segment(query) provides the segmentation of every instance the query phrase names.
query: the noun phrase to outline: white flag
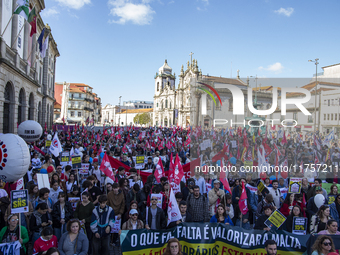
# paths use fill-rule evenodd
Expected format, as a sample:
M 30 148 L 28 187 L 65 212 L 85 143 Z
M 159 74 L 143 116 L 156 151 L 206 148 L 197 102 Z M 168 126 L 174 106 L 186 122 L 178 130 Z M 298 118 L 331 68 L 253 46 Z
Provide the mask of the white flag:
M 74 151 L 73 147 L 72 146 L 70 153 L 70 157 L 71 157 L 75 154 Z
M 168 205 L 168 220 L 167 225 L 168 225 L 172 222 L 177 221 L 182 219 L 182 218 L 177 202 L 174 194 L 172 189 L 171 187 L 170 193 L 170 197 Z
M 62 149 L 61 144 L 58 137 L 58 133 L 56 132 L 50 146 L 49 151 L 56 157 L 58 157 L 60 153 L 61 151 L 62 153 Z

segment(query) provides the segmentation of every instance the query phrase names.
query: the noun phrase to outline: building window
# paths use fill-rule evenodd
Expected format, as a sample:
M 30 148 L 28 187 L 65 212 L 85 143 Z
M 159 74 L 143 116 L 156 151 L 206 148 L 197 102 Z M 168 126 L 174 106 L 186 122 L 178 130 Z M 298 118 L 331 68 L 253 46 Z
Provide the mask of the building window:
M 327 105 L 327 100 L 324 100 L 324 105 Z
M 165 108 L 168 108 L 168 100 L 166 98 L 165 104 Z
M 82 115 L 82 113 L 80 112 L 78 112 L 78 117 L 81 117 Z
M 333 114 L 331 114 L 331 120 L 333 120 Z
M 324 120 L 326 120 L 326 114 L 324 114 Z
M 332 99 L 332 106 L 334 106 L 334 99 Z
M 330 106 L 330 100 L 328 100 L 328 106 Z
M 308 118 L 308 123 L 313 123 L 313 119 L 312 115 L 309 115 Z M 324 117 L 325 119 L 325 116 Z
M 71 111 L 70 114 L 71 117 L 74 117 L 74 111 Z
M 330 114 L 327 114 L 327 120 L 330 120 Z
M 334 119 L 337 120 L 337 114 L 334 114 Z
M 156 105 L 156 108 L 158 108 L 158 102 Z
M 172 107 L 171 106 L 171 102 L 170 102 L 169 106 L 170 110 Z M 170 120 L 170 122 L 171 122 L 171 121 Z
M 231 97 L 229 100 L 229 111 L 233 111 L 233 100 Z
M 295 111 L 293 114 L 293 119 L 297 121 L 298 121 L 297 114 Z
M 157 82 L 157 91 L 159 91 L 159 82 Z

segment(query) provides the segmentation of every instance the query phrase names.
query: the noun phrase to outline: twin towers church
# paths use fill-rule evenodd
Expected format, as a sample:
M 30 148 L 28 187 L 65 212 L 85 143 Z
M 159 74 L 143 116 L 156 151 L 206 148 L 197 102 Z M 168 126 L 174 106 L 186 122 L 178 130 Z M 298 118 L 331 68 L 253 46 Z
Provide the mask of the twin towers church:
M 182 64 L 178 84 L 176 84 L 176 75 L 172 72 L 172 68 L 168 65 L 167 60 L 159 69 L 155 76 L 155 88 L 154 99 L 153 122 L 155 126 L 169 126 L 175 125 L 186 127 L 189 125 L 193 126 L 212 127 L 214 119 L 231 119 L 236 122 L 238 117 L 233 115 L 233 100 L 231 92 L 227 89 L 223 88 L 223 84 L 230 84 L 239 87 L 246 96 L 248 87 L 247 82 L 242 81 L 238 75 L 236 79 L 219 77 L 206 75 L 203 75 L 201 70 L 199 69 L 197 61 L 193 59 L 190 64 L 189 60 L 185 71 Z M 266 104 L 271 103 L 271 98 L 259 97 L 257 103 Z

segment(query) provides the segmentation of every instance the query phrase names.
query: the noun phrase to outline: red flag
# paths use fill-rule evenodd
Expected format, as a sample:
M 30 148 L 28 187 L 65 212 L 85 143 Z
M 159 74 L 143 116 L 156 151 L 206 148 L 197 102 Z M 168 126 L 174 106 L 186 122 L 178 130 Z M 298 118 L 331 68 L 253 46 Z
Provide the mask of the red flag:
M 231 194 L 232 194 L 229 183 L 228 184 L 228 179 L 226 177 L 226 172 L 222 170 L 224 165 L 223 166 L 223 161 L 222 159 L 221 164 L 220 180 L 221 181 L 225 189 Z
M 173 180 L 174 180 L 174 183 L 178 185 L 180 184 L 181 180 L 184 175 L 183 169 L 179 159 L 178 154 L 176 154 L 175 163 L 175 171 L 171 172 L 173 173 L 172 177 L 171 175 L 169 176 L 170 178 L 168 179 Z
M 100 137 L 98 132 L 97 134 L 96 139 L 97 142 L 100 141 Z
M 102 162 L 100 166 L 100 170 L 108 177 L 114 181 L 115 181 L 115 176 L 113 172 L 109 157 L 105 152 L 105 154 L 103 158 Z
M 194 174 L 196 166 L 200 166 L 200 158 L 199 158 L 195 159 L 195 160 L 188 163 L 184 165 L 183 166 L 183 171 L 186 176 L 186 180 L 187 179 L 194 176 Z
M 110 163 L 113 168 L 118 169 L 120 166 L 124 167 L 126 171 L 129 171 L 130 169 L 131 168 L 118 160 L 110 156 L 108 156 Z
M 160 183 L 160 178 L 165 176 L 164 168 L 163 167 L 161 158 L 160 157 L 156 166 L 156 168 L 154 174 L 155 177 L 158 183 Z
M 239 204 L 239 208 L 242 214 L 245 215 L 248 211 L 247 200 L 247 196 L 245 188 L 245 185 L 243 181 L 242 184 L 242 191 L 238 204 Z
M 34 150 L 38 151 L 40 153 L 44 156 L 45 156 L 45 154 L 42 150 L 35 146 L 34 145 Z

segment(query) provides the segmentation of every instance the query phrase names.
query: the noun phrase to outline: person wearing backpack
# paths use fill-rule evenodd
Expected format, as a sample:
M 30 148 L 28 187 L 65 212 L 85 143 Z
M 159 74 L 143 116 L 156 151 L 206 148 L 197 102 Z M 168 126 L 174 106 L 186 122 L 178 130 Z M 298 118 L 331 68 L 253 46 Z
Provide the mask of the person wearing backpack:
M 192 216 L 192 221 L 195 222 L 209 222 L 210 220 L 209 209 L 208 202 L 205 196 L 201 194 L 200 195 L 200 190 L 199 186 L 195 185 L 193 188 L 193 193 L 188 196 L 187 199 L 187 210 Z

